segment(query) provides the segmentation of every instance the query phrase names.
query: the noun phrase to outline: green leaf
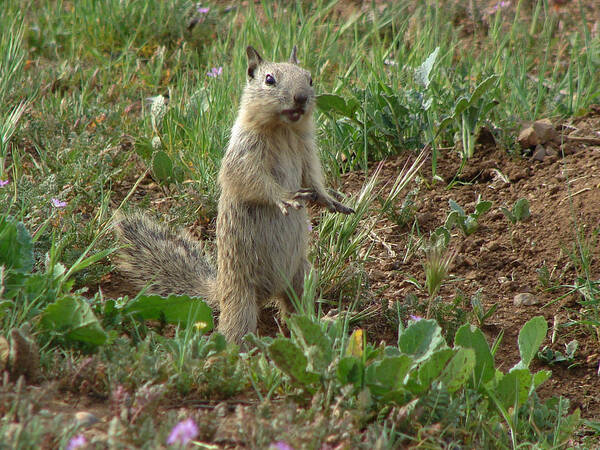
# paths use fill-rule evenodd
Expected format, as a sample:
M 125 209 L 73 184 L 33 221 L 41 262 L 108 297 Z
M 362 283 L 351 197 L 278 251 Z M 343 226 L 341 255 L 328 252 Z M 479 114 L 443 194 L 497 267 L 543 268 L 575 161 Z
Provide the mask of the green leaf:
M 430 238 L 430 242 L 433 247 L 443 248 L 447 248 L 451 237 L 449 230 L 444 226 L 440 226 L 433 231 Z
M 341 96 L 333 94 L 321 94 L 316 97 L 317 107 L 323 111 L 329 113 L 333 112 L 349 118 L 353 118 L 355 112 L 359 105 L 356 101 L 347 101 Z
M 337 369 L 337 376 L 342 385 L 351 384 L 357 387 L 361 386 L 363 381 L 364 371 L 362 361 L 356 357 L 348 356 L 349 357 L 344 357 L 339 361 Z
M 491 76 L 482 81 L 476 88 L 470 97 L 469 102 L 469 106 L 473 105 L 480 98 L 490 89 L 498 77 L 497 75 L 491 75 Z
M 154 175 L 159 181 L 164 182 L 168 182 L 174 178 L 173 163 L 171 159 L 164 151 L 161 150 L 154 153 L 152 164 L 152 171 Z
M 420 84 L 421 84 L 426 90 L 430 83 L 430 74 L 433 67 L 437 58 L 440 49 L 438 46 L 427 58 L 415 71 L 415 81 Z
M 551 378 L 551 371 L 547 370 L 541 370 L 534 374 L 533 379 L 533 388 L 536 389 L 544 382 Z
M 267 348 L 268 354 L 278 368 L 298 382 L 306 386 L 312 385 L 318 382 L 320 378 L 318 374 L 307 371 L 308 361 L 301 349 L 287 338 L 280 337 L 275 339 Z
M 516 217 L 514 216 L 512 212 L 505 207 L 500 207 L 501 212 L 505 215 L 512 224 L 515 224 L 517 221 Z
M 8 269 L 23 272 L 32 272 L 34 262 L 33 253 L 33 245 L 31 236 L 25 227 L 24 224 L 9 216 L 0 217 L 0 266 L 4 265 Z
M 310 368 L 314 369 L 318 372 L 324 372 L 332 361 L 333 346 L 328 336 L 323 331 L 319 323 L 312 320 L 307 316 L 303 315 L 292 315 L 288 321 L 292 333 L 301 341 L 305 349 L 306 354 L 310 353 L 309 364 Z
M 456 225 L 463 229 L 464 227 L 465 216 L 456 211 L 451 211 L 448 215 L 445 222 L 444 226 L 447 230 L 451 231 L 454 226 Z
M 451 210 L 456 211 L 459 215 L 464 216 L 466 216 L 466 214 L 462 207 L 457 203 L 454 200 L 450 199 L 449 201 L 449 205 L 451 209 Z
M 530 206 L 529 201 L 525 198 L 521 198 L 515 202 L 512 213 L 516 220 L 517 221 L 523 221 L 530 217 Z
M 499 381 L 495 390 L 498 399 L 505 408 L 523 405 L 528 398 L 532 381 L 532 376 L 528 369 L 515 369 L 504 375 Z
M 522 328 L 519 333 L 518 340 L 519 351 L 521 356 L 521 361 L 514 368 L 528 368 L 532 360 L 536 354 L 547 333 L 547 324 L 545 318 L 541 316 L 536 316 L 527 322 Z
M 454 119 L 458 119 L 461 114 L 470 106 L 470 102 L 467 98 L 463 96 L 458 99 L 455 105 L 453 110 L 453 114 L 452 118 Z
M 470 214 L 471 215 L 467 216 L 462 225 L 462 229 L 464 233 L 468 236 L 474 233 L 478 228 L 478 223 L 476 215 Z
M 483 214 L 484 214 L 491 209 L 492 205 L 493 205 L 491 201 L 479 201 L 476 206 L 475 209 L 475 213 L 477 217 L 478 217 Z
M 14 306 L 14 302 L 9 300 L 0 300 L 0 319 L 2 319 L 8 310 L 12 309 Z
M 401 352 L 412 357 L 415 363 L 422 361 L 430 357 L 433 352 L 447 345 L 441 333 L 441 329 L 435 320 L 427 320 L 423 319 L 412 323 L 399 334 L 398 343 L 398 347 Z
M 421 363 L 418 371 L 413 371 L 411 374 L 411 380 L 407 383 L 407 387 L 412 393 L 417 395 L 421 393 L 425 392 L 429 389 L 431 382 L 437 378 L 445 367 L 450 358 L 455 355 L 456 350 L 448 348 L 445 348 L 432 353 L 430 357 Z M 412 384 L 413 378 L 415 382 Z
M 365 377 L 366 384 L 374 395 L 383 395 L 391 390 L 395 390 L 401 387 L 408 372 L 413 365 L 413 359 L 406 355 L 402 355 L 395 357 L 387 357 L 380 361 L 375 362 L 367 367 Z
M 210 331 L 213 327 L 213 322 L 211 309 L 202 299 L 185 295 L 171 295 L 166 298 L 158 295 L 139 295 L 123 307 L 123 314 L 130 314 L 141 320 L 162 320 L 168 323 L 179 324 L 184 327 L 191 325 L 196 325 L 200 331 L 205 332 Z
M 331 353 L 332 349 L 332 344 L 328 336 L 323 331 L 319 323 L 314 321 L 306 315 L 294 315 L 289 318 L 288 322 L 293 333 L 297 336 L 302 339 L 306 346 L 317 346 L 322 350 Z
M 89 305 L 84 299 L 74 296 L 66 296 L 49 305 L 43 310 L 40 322 L 41 327 L 55 336 L 63 339 L 67 341 L 78 342 L 94 347 L 102 345 L 106 342 L 107 336 Z
M 439 377 L 439 379 L 444 385 L 450 393 L 454 392 L 463 386 L 468 379 L 472 376 L 475 365 L 475 353 L 473 349 L 460 347 L 453 357 L 450 360 Z
M 455 338 L 455 344 L 465 348 L 472 348 L 475 353 L 475 366 L 473 374 L 475 386 L 479 387 L 482 383 L 486 383 L 494 377 L 494 360 L 487 341 L 481 330 L 469 324 L 465 324 L 458 329 Z

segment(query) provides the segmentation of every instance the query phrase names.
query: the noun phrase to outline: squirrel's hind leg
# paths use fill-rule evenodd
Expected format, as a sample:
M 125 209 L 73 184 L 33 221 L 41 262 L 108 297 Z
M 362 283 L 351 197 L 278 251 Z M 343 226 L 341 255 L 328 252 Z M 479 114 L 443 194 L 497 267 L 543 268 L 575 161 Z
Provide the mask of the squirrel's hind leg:
M 229 289 L 224 289 L 220 294 L 220 311 L 218 331 L 226 337 L 228 341 L 241 344 L 244 336 L 249 333 L 255 333 L 257 329 L 258 313 L 258 307 L 255 290 L 251 286 L 241 287 L 238 285 L 235 290 Z

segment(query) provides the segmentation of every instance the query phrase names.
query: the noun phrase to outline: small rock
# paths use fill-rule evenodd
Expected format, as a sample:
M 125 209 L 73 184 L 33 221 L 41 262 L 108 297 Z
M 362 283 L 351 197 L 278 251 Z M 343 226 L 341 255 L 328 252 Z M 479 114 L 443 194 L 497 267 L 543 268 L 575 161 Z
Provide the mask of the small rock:
M 519 293 L 514 296 L 514 302 L 515 306 L 527 306 L 534 305 L 540 303 L 540 300 L 534 295 L 530 293 Z
M 78 425 L 86 427 L 88 427 L 95 424 L 95 423 L 99 422 L 99 419 L 94 415 L 93 414 L 86 411 L 80 411 L 76 413 L 75 414 L 75 419 Z
M 523 150 L 524 149 L 533 148 L 540 144 L 539 139 L 533 127 L 529 126 L 521 130 L 518 137 L 518 142 Z
M 550 157 L 554 157 L 558 155 L 558 154 L 557 150 L 551 147 L 547 147 L 546 150 L 546 156 Z
M 543 161 L 546 155 L 546 149 L 540 144 L 539 143 L 536 147 L 534 152 L 532 156 L 532 159 L 536 161 Z
M 538 139 L 540 144 L 544 144 L 548 142 L 552 141 L 557 138 L 557 133 L 553 125 L 549 119 L 543 119 L 534 122 L 532 126 Z

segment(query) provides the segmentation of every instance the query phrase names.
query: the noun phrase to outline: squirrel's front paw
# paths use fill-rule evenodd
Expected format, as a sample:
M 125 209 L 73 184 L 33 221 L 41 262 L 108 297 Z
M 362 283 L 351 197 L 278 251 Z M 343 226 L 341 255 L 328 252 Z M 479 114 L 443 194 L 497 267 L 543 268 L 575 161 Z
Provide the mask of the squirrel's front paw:
M 329 204 L 327 209 L 331 212 L 336 212 L 341 213 L 346 215 L 355 213 L 355 210 L 351 208 L 346 206 L 335 200 L 331 200 L 330 206 Z
M 281 211 L 284 215 L 288 215 L 289 213 L 288 208 L 292 208 L 297 210 L 302 208 L 303 204 L 296 200 L 292 199 L 284 199 L 286 200 L 281 200 L 277 202 L 277 205 Z

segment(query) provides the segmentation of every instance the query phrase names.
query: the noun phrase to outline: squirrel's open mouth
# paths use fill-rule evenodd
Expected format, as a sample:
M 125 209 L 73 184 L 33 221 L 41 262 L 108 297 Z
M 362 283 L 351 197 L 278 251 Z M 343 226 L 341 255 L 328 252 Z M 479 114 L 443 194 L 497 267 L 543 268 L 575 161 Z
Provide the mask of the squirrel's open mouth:
M 304 108 L 298 108 L 294 109 L 290 109 L 284 110 L 282 112 L 290 121 L 295 122 L 299 120 L 304 113 L 305 112 Z

